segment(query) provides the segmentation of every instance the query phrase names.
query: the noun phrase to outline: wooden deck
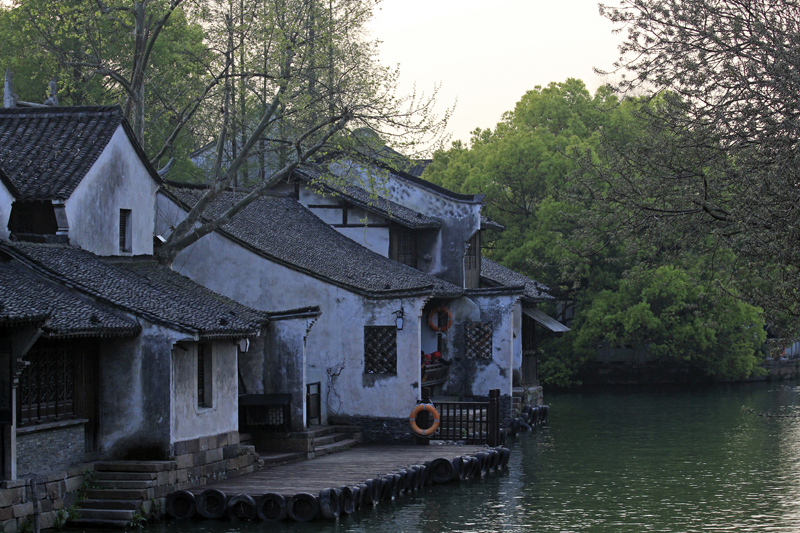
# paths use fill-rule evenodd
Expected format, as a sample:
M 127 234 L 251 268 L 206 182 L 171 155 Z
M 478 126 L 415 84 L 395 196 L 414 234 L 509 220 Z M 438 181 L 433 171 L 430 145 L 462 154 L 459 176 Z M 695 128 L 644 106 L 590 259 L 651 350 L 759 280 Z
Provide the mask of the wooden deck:
M 313 459 L 306 460 L 265 468 L 255 472 L 215 483 L 194 487 L 188 490 L 197 495 L 208 489 L 218 489 L 229 497 L 239 494 L 248 494 L 255 499 L 266 493 L 276 493 L 288 498 L 300 492 L 316 494 L 324 489 L 355 485 L 373 478 L 384 476 L 394 471 L 442 457 L 449 459 L 459 456 L 470 455 L 487 448 L 483 446 L 448 446 L 444 445 L 406 446 L 363 446 Z

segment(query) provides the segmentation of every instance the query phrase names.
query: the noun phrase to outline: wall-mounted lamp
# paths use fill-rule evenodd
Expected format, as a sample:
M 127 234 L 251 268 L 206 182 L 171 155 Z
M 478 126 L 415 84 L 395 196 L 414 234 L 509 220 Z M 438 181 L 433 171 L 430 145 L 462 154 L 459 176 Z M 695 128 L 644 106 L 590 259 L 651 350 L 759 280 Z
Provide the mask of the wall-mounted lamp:
M 401 303 L 401 309 L 392 313 L 396 315 L 396 324 L 397 330 L 401 330 L 403 329 L 404 321 L 404 309 L 402 305 Z

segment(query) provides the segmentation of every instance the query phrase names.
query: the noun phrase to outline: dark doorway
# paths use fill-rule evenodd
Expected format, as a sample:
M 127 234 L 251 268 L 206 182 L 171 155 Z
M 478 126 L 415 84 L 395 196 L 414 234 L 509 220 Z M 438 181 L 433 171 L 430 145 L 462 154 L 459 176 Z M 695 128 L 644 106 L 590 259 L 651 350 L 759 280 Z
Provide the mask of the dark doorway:
M 307 424 L 308 426 L 316 424 L 317 425 L 321 424 L 321 382 L 317 382 L 312 384 L 307 384 L 306 404 L 307 406 Z

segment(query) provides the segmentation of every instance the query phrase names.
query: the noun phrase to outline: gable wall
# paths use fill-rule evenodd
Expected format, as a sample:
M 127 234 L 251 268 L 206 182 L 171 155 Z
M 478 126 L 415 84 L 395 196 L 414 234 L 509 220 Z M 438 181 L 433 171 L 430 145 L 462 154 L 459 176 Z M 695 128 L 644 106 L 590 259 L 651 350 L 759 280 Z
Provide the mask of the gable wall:
M 101 155 L 66 202 L 66 210 L 69 227 L 70 242 L 99 255 L 120 255 L 119 244 L 119 221 L 120 209 L 130 209 L 132 218 L 132 255 L 152 254 L 155 197 L 158 185 L 150 175 L 134 149 L 121 125 Z
M 424 214 L 442 219 L 443 225 L 440 231 L 426 239 L 422 239 L 420 248 L 431 254 L 432 259 L 419 265 L 421 270 L 459 286 L 464 287 L 464 271 L 463 260 L 466 250 L 466 243 L 473 234 L 480 229 L 480 215 L 481 205 L 453 199 L 390 174 L 380 173 L 371 178 L 363 168 L 353 167 L 346 178 L 368 190 L 370 181 L 379 181 L 380 194 L 405 207 Z M 333 172 L 346 173 L 341 165 L 332 167 Z

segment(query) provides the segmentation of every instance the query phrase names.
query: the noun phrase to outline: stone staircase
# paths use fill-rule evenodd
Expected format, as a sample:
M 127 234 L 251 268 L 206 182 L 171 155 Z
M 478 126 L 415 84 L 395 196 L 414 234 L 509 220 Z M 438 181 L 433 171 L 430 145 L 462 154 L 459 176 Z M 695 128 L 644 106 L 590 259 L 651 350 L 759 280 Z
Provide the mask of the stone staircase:
M 289 460 L 293 457 L 300 458 L 312 458 L 347 449 L 355 446 L 363 440 L 363 436 L 360 426 L 331 425 L 329 426 L 313 426 L 303 431 L 279 434 L 252 435 L 252 442 L 255 446 L 260 456 L 265 458 L 273 454 L 279 453 L 284 460 Z
M 152 507 L 155 496 L 155 489 L 159 484 L 159 476 L 166 477 L 174 466 L 171 461 L 157 462 L 129 462 L 103 462 L 95 464 L 95 472 L 89 484 L 90 488 L 86 490 L 85 499 L 79 502 L 78 507 L 79 518 L 71 521 L 71 525 L 82 527 L 103 528 L 128 528 L 136 514 L 146 517 L 153 511 Z

